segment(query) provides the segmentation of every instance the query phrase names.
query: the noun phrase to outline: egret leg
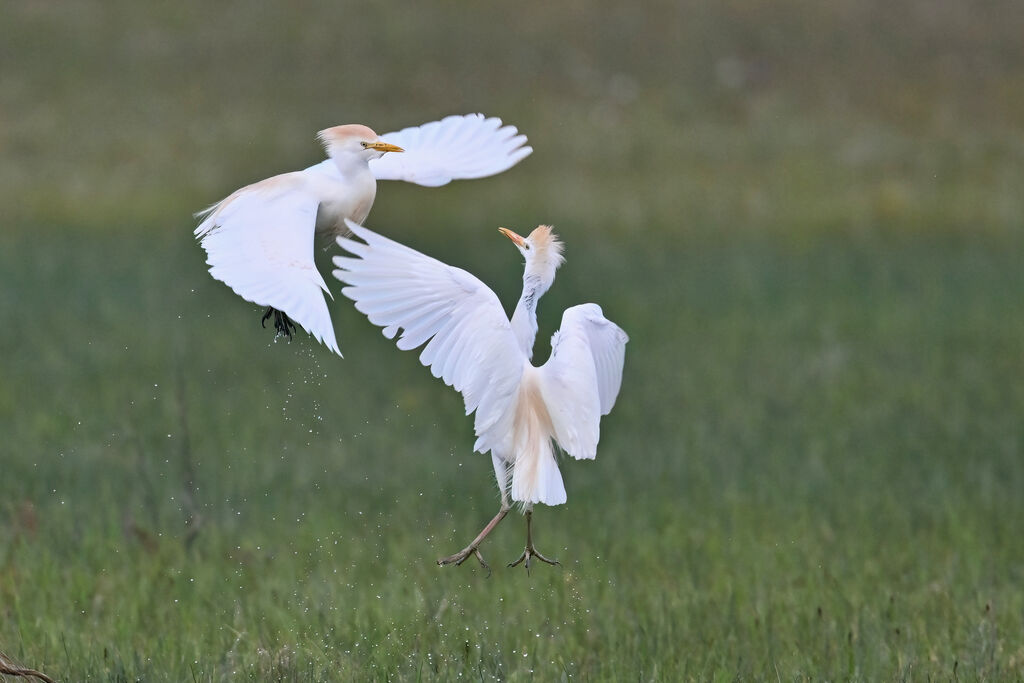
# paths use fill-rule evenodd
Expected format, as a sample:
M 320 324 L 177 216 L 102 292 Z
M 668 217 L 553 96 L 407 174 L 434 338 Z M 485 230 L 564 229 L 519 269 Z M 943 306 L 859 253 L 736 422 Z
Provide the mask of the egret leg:
M 532 540 L 532 505 L 526 508 L 525 513 L 527 528 L 526 546 L 523 553 L 518 559 L 513 562 L 509 563 L 508 567 L 514 567 L 525 562 L 525 567 L 528 573 L 531 565 L 531 560 L 534 558 L 551 565 L 559 565 L 558 561 L 547 558 L 535 549 Z
M 273 314 L 275 329 L 278 335 L 287 336 L 291 341 L 292 332 L 297 330 L 296 326 L 285 313 L 272 307 L 268 307 L 261 320 L 261 324 L 265 329 L 265 323 Z
M 479 546 L 487 536 L 504 518 L 511 508 L 508 492 L 509 472 L 505 461 L 492 454 L 492 461 L 501 496 L 501 506 L 498 512 L 469 545 L 459 552 L 447 557 L 441 558 L 437 561 L 439 565 L 443 566 L 452 564 L 461 565 L 470 555 L 474 555 L 478 560 L 483 568 L 490 572 L 490 568 L 479 551 Z
M 451 564 L 460 565 L 471 555 L 474 555 L 478 560 L 483 568 L 490 572 L 490 568 L 479 551 L 479 546 L 490 532 L 501 522 L 510 510 L 510 507 L 503 499 L 502 506 L 494 517 L 467 547 L 455 554 L 447 557 L 442 558 L 437 561 L 439 565 L 443 566 Z

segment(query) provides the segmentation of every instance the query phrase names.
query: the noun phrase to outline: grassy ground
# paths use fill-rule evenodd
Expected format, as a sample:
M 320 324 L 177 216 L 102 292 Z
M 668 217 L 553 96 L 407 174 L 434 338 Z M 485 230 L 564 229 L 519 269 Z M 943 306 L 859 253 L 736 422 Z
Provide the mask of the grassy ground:
M 653 3 L 646 14 L 603 2 L 589 12 L 526 2 L 517 15 L 450 4 L 409 14 L 345 5 L 204 9 L 85 2 L 65 14 L 38 2 L 6 7 L 0 34 L 0 201 L 0 320 L 0 652 L 66 681 L 463 679 L 500 680 L 1000 680 L 1024 678 L 1024 426 L 1024 195 L 1020 22 L 997 2 L 963 16 L 955 6 L 833 2 L 812 11 L 793 3 L 735 2 L 705 6 Z M 510 516 L 483 549 L 496 571 L 437 567 L 433 560 L 462 547 L 497 508 L 489 460 L 469 452 L 473 434 L 459 399 L 340 300 L 331 305 L 345 361 L 301 338 L 274 343 L 255 309 L 206 275 L 188 214 L 244 182 L 317 160 L 313 130 L 352 119 L 391 129 L 457 110 L 502 114 L 529 133 L 537 153 L 503 177 L 434 190 L 383 185 L 369 225 L 481 275 L 512 305 L 521 260 L 493 228 L 553 221 L 566 242 L 568 261 L 541 307 L 540 358 L 565 306 L 593 299 L 631 334 L 621 402 L 604 422 L 597 461 L 564 464 L 569 504 L 536 513 L 537 546 L 563 563 L 526 572 L 503 567 L 522 550 L 523 520 Z

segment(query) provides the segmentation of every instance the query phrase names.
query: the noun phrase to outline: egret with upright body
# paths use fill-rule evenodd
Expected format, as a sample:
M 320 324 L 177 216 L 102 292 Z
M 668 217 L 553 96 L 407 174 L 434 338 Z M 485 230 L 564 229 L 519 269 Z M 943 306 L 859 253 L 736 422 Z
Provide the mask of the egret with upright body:
M 278 333 L 290 336 L 296 322 L 334 352 L 341 355 L 323 293 L 330 293 L 314 262 L 315 235 L 331 238 L 345 234 L 345 220 L 363 223 L 374 203 L 377 180 L 402 180 L 426 186 L 441 186 L 455 179 L 481 178 L 505 171 L 533 152 L 514 126 L 502 126 L 501 120 L 475 114 L 456 116 L 380 136 L 364 125 L 341 125 L 318 133 L 329 158 L 304 170 L 282 174 L 245 186 L 199 214 L 203 220 L 194 232 L 207 253 L 210 273 L 245 299 L 266 307 L 262 322 L 273 316 Z
M 566 492 L 555 457 L 554 444 L 576 459 L 594 459 L 599 438 L 600 418 L 612 409 L 620 389 L 627 335 L 592 303 L 570 307 L 563 313 L 561 327 L 552 338 L 550 359 L 539 368 L 530 363 L 537 330 L 536 304 L 553 282 L 556 270 L 563 263 L 562 244 L 548 226 L 540 226 L 524 237 L 503 228 L 499 230 L 517 246 L 525 258 L 522 293 L 510 320 L 494 292 L 469 272 L 445 264 L 349 221 L 348 227 L 362 242 L 340 236 L 337 243 L 352 256 L 336 256 L 334 275 L 346 285 L 341 291 L 375 324 L 404 351 L 426 344 L 419 360 L 447 384 L 463 394 L 467 415 L 475 411 L 476 452 L 490 452 L 501 499 L 499 512 L 464 549 L 437 562 L 460 565 L 472 554 L 487 568 L 478 547 L 510 510 L 512 502 L 521 502 L 528 527 L 524 553 L 510 567 L 524 561 L 528 570 L 532 558 L 556 564 L 536 551 L 532 538 L 532 506 L 537 503 L 556 505 L 566 502 Z

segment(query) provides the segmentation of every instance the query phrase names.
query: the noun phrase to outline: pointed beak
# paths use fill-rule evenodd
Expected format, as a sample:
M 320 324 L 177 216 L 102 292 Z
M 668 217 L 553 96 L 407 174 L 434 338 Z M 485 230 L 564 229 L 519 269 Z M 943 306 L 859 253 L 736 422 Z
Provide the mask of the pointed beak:
M 523 248 L 526 239 L 516 233 L 503 227 L 499 227 L 498 230 L 504 235 L 514 242 L 518 247 Z
M 404 152 L 405 150 L 399 146 L 381 141 L 376 141 L 378 142 L 363 143 L 363 147 L 367 149 L 371 149 L 382 152 Z

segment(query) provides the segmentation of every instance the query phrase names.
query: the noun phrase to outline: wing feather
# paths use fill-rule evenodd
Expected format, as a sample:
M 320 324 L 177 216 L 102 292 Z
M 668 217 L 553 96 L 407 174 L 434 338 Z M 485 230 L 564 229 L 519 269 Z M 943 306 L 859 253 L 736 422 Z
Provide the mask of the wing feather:
M 426 186 L 440 186 L 457 179 L 483 178 L 500 173 L 512 167 L 532 152 L 532 148 L 526 145 L 527 138 L 510 125 L 503 126 L 500 119 L 479 114 L 471 114 L 460 116 L 451 116 L 419 126 L 381 135 L 382 140 L 402 147 L 406 152 L 399 154 L 388 154 L 370 163 L 371 171 L 378 180 L 402 180 Z
M 196 234 L 207 253 L 211 276 L 226 284 L 241 297 L 256 304 L 281 310 L 332 351 L 341 355 L 323 293 L 329 291 L 314 262 L 314 239 L 316 215 L 319 203 L 315 196 L 303 190 L 299 174 L 284 174 L 241 189 L 204 213 L 204 219 L 196 230 Z
M 441 319 L 447 312 L 442 309 L 428 310 L 418 317 L 410 318 L 403 335 L 397 342 L 398 348 L 402 350 L 411 350 L 417 348 L 429 340 Z
M 611 411 L 621 386 L 625 346 L 629 338 L 622 329 L 605 318 L 599 305 L 589 303 L 568 308 L 563 314 L 561 327 L 552 338 L 552 355 L 541 369 L 541 390 L 560 446 L 575 459 L 590 459 L 595 457 L 600 434 L 600 417 Z
M 503 309 L 495 294 L 482 282 L 462 269 L 452 267 L 349 221 L 347 225 L 359 242 L 351 238 L 338 238 L 338 244 L 350 255 L 334 257 L 334 276 L 346 285 L 341 290 L 372 323 L 382 327 L 389 338 L 398 337 L 396 344 L 400 349 L 411 350 L 425 344 L 418 360 L 436 376 L 463 394 L 467 415 L 475 411 L 476 450 L 484 452 L 496 446 L 503 435 L 504 418 L 511 419 L 510 403 L 516 396 L 526 359 L 519 347 Z

